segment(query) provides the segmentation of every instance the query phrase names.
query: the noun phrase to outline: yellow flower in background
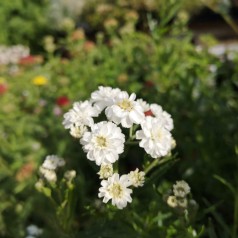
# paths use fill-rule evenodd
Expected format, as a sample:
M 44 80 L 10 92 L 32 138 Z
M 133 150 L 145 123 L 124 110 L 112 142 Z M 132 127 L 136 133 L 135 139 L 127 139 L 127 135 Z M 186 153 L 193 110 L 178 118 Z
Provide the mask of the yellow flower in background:
M 41 75 L 40 75 L 38 76 L 37 76 L 32 79 L 32 83 L 35 85 L 40 86 L 46 85 L 48 83 L 48 79 L 45 77 Z
M 5 83 L 6 81 L 6 79 L 2 77 L 0 77 L 0 83 Z

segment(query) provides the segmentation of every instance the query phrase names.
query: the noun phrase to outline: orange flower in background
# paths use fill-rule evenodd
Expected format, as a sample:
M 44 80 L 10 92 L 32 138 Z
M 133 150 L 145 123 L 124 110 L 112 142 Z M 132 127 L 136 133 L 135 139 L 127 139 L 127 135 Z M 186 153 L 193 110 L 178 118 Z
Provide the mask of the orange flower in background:
M 96 46 L 94 42 L 90 41 L 87 41 L 85 42 L 83 47 L 85 51 L 89 52 L 93 50 Z
M 35 169 L 35 166 L 33 162 L 29 162 L 25 164 L 18 170 L 17 174 L 16 172 L 16 177 L 15 177 L 17 181 L 22 181 L 27 179 L 31 177 L 32 176 Z
M 41 75 L 40 75 L 38 76 L 37 76 L 32 79 L 32 83 L 35 85 L 40 86 L 46 85 L 48 83 L 48 79 L 45 77 Z

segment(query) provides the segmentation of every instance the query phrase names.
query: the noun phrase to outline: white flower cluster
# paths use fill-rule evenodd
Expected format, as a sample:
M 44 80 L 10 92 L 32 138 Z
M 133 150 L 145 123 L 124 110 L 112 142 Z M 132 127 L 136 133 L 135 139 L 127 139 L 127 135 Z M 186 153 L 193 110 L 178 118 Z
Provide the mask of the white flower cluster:
M 131 196 L 132 190 L 128 187 L 132 186 L 136 187 L 143 186 L 145 173 L 137 169 L 126 175 L 121 176 L 117 173 L 113 171 L 113 164 L 118 161 L 119 157 L 124 151 L 126 136 L 122 133 L 126 130 L 120 128 L 130 128 L 130 132 L 134 132 L 135 128 L 139 128 L 133 136 L 129 133 L 130 137 L 129 140 L 137 139 L 140 147 L 144 148 L 147 154 L 156 159 L 160 157 L 168 155 L 173 148 L 175 144 L 171 134 L 173 127 L 173 121 L 170 114 L 163 110 L 161 106 L 156 104 L 149 104 L 141 99 L 136 99 L 136 96 L 133 92 L 130 96 L 128 93 L 117 88 L 99 86 L 98 90 L 94 91 L 91 95 L 90 99 L 82 102 L 75 102 L 72 109 L 65 113 L 63 123 L 64 127 L 70 130 L 70 134 L 74 137 L 79 139 L 83 149 L 86 154 L 88 159 L 95 162 L 100 168 L 99 175 L 102 180 L 101 184 L 102 186 L 99 190 L 99 197 L 103 197 L 103 202 L 108 202 L 111 198 L 113 206 L 114 205 L 121 209 L 125 207 L 127 203 L 132 201 Z M 102 121 L 98 119 L 103 113 L 106 120 Z
M 60 167 L 64 166 L 65 165 L 65 161 L 61 158 L 55 155 L 48 155 L 45 159 L 43 163 L 40 167 L 39 171 L 42 178 L 47 181 L 50 182 L 56 182 L 57 180 L 56 170 Z
M 29 48 L 21 45 L 17 45 L 9 47 L 1 45 L 0 46 L 0 65 L 15 64 L 17 64 L 21 58 L 28 56 L 29 56 L 30 52 Z
M 184 181 L 183 180 L 181 181 L 177 181 L 176 184 L 173 185 L 173 195 L 169 196 L 167 199 L 167 204 L 171 207 L 175 208 L 179 208 L 186 209 L 188 205 L 187 195 L 190 193 L 190 188 L 188 184 Z
M 33 224 L 32 224 L 30 225 L 26 228 L 26 230 L 27 236 L 24 238 L 36 238 L 40 236 L 43 232 L 43 230 L 37 226 Z

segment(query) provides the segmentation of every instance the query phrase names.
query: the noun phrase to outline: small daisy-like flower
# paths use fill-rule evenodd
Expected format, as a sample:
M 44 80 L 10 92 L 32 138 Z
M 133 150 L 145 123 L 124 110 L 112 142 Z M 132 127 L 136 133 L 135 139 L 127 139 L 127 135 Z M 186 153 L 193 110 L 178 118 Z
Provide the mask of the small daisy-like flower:
M 136 101 L 135 102 L 136 96 L 133 92 L 129 97 L 128 93 L 123 91 L 119 93 L 117 99 L 116 97 L 115 102 L 113 105 L 106 108 L 105 113 L 108 119 L 108 120 L 112 121 L 117 124 L 121 123 L 122 127 L 129 128 L 134 124 L 132 123 L 139 124 L 143 121 L 145 116 L 144 115 L 143 109 L 140 104 Z
M 87 127 L 83 125 L 79 126 L 72 126 L 70 129 L 70 134 L 75 138 L 81 138 L 83 136 L 84 132 L 88 131 L 87 130 Z
M 102 180 L 101 184 L 102 186 L 99 190 L 99 195 L 98 193 L 99 198 L 103 197 L 103 202 L 106 203 L 111 199 L 112 201 L 112 205 L 117 206 L 117 208 L 122 209 L 129 203 L 133 201 L 132 200 L 131 196 L 132 190 L 128 188 L 130 186 L 130 182 L 128 176 L 123 174 L 120 178 L 119 174 L 115 173 L 110 177 L 106 180 Z
M 59 167 L 61 167 L 65 165 L 65 163 L 64 159 L 57 157 L 59 156 L 53 155 L 48 155 L 45 159 L 42 165 L 43 168 L 46 169 L 51 170 L 55 170 Z
M 184 181 L 183 180 L 181 181 L 177 181 L 176 184 L 173 185 L 173 191 L 175 196 L 178 197 L 183 198 L 190 193 L 190 188 L 188 184 Z
M 174 208 L 178 206 L 178 202 L 176 197 L 174 196 L 169 196 L 167 200 L 167 203 L 170 207 Z
M 110 87 L 107 87 L 99 86 L 99 89 L 95 91 L 91 94 L 91 101 L 96 108 L 101 112 L 102 111 L 107 107 L 113 105 L 114 102 L 116 98 L 121 91 L 119 88 L 116 88 L 114 89 Z
M 95 117 L 99 115 L 98 110 L 94 107 L 92 105 L 89 101 L 85 101 L 81 102 L 77 102 L 73 104 L 73 108 L 68 111 L 70 112 L 65 113 L 64 116 L 63 124 L 66 129 L 69 129 L 74 126 L 79 126 L 83 125 L 87 126 L 91 126 L 94 124 L 93 117 Z
M 166 155 L 170 152 L 172 143 L 172 137 L 170 132 L 164 128 L 164 127 L 157 118 L 149 117 L 144 118 L 146 119 L 141 123 L 142 130 L 137 131 L 136 134 L 136 139 L 137 139 L 141 140 L 139 144 L 140 147 L 144 148 L 147 153 L 153 158 L 156 158 L 161 157 Z
M 81 138 L 80 142 L 83 146 L 84 151 L 87 152 L 87 158 L 90 160 L 95 161 L 97 165 L 105 164 L 109 163 L 113 163 L 118 160 L 120 154 L 124 152 L 124 147 L 125 137 L 120 128 L 113 123 L 104 121 L 99 123 L 95 124 L 91 127 L 91 132 L 85 132 Z
M 100 179 L 106 179 L 112 176 L 113 174 L 113 168 L 112 164 L 101 164 L 100 171 L 98 173 L 100 177 Z
M 145 173 L 142 171 L 139 172 L 138 167 L 135 171 L 131 171 L 128 175 L 132 186 L 137 187 L 142 187 L 144 184 L 145 177 Z
M 57 176 L 55 170 L 53 170 L 47 169 L 41 166 L 39 170 L 40 174 L 45 180 L 49 182 L 53 182 L 53 183 L 57 181 Z
M 158 119 L 165 128 L 166 129 L 170 131 L 174 128 L 173 121 L 173 119 L 172 119 L 170 114 L 163 110 L 161 106 L 157 104 L 152 104 L 151 103 L 150 108 L 151 111 L 154 116 L 154 117 L 158 118 Z

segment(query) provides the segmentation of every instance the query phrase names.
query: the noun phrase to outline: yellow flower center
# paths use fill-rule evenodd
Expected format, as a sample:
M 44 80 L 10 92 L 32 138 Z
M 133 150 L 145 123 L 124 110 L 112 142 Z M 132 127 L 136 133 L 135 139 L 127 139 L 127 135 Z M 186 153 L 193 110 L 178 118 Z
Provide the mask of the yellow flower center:
M 119 183 L 115 183 L 113 184 L 112 184 L 109 190 L 110 195 L 115 198 L 119 198 L 122 197 L 123 193 L 123 189 L 121 185 Z
M 108 147 L 107 146 L 107 142 L 106 138 L 102 136 L 98 136 L 96 139 L 97 145 L 102 148 Z
M 133 109 L 133 105 L 132 102 L 127 99 L 123 99 L 122 101 L 117 104 L 120 108 L 126 111 L 131 111 Z

